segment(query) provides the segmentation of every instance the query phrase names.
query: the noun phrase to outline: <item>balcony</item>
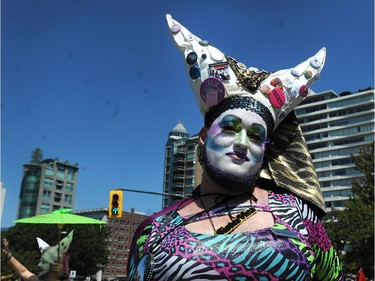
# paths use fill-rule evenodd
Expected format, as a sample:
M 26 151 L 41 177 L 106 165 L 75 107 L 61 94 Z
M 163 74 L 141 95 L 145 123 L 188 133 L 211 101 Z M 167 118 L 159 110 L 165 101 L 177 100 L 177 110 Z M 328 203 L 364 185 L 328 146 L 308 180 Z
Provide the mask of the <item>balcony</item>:
M 173 176 L 173 183 L 175 184 L 177 182 L 183 182 L 185 178 L 184 174 L 177 174 Z
M 174 157 L 178 157 L 176 158 L 182 157 L 184 158 L 186 153 L 185 149 L 176 149 L 174 152 Z
M 175 159 L 174 157 L 173 163 L 176 165 L 185 163 L 185 158 L 183 157 L 176 157 Z
M 184 184 L 180 182 L 177 182 L 173 184 L 172 188 L 174 191 L 175 192 L 177 190 L 182 190 L 184 188 Z

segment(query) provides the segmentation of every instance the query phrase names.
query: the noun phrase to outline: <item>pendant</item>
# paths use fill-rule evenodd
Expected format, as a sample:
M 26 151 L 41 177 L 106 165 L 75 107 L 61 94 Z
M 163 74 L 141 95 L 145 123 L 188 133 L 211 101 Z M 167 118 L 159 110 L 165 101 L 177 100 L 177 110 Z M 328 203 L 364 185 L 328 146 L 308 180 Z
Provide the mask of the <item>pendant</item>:
M 152 278 L 154 270 L 154 266 L 153 255 L 149 253 L 146 253 L 139 261 L 136 268 L 136 271 L 133 278 L 130 280 L 148 281 Z
M 257 213 L 257 211 L 255 208 L 251 207 L 250 208 L 239 213 L 233 221 L 229 222 L 226 226 L 222 227 L 221 227 L 215 231 L 215 234 L 230 234 L 246 220 Z

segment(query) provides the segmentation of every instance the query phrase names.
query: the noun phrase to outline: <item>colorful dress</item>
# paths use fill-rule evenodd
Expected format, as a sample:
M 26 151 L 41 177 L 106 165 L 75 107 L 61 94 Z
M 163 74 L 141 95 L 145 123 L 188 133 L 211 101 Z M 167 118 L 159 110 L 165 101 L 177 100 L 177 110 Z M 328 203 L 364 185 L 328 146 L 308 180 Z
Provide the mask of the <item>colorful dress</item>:
M 188 199 L 148 218 L 138 229 L 133 239 L 133 243 L 127 266 L 129 280 L 251 280 L 271 281 L 278 280 L 343 280 L 341 265 L 321 222 L 313 210 L 306 202 L 290 194 L 281 194 L 269 191 L 269 204 L 252 206 L 261 211 L 271 212 L 275 220 L 275 224 L 271 227 L 249 232 L 218 235 L 197 233 L 187 230 L 185 224 L 212 216 L 228 215 L 224 209 L 217 208 L 208 214 L 204 213 L 197 217 L 182 217 L 178 214 L 177 210 L 189 203 L 194 199 Z M 238 205 L 231 213 L 239 212 L 250 205 Z

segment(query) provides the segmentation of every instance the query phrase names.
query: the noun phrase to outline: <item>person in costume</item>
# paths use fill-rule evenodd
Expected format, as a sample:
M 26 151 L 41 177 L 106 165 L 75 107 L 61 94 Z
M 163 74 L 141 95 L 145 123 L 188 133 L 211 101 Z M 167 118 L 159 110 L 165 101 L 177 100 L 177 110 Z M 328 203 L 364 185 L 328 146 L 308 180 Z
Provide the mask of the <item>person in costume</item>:
M 360 267 L 359 270 L 356 275 L 356 281 L 365 281 L 367 280 L 363 271 L 363 267 Z
M 52 247 L 50 246 L 40 238 L 37 238 L 37 241 L 42 254 L 41 259 L 38 265 L 40 271 L 38 276 L 30 271 L 20 262 L 14 257 L 12 253 L 9 249 L 9 243 L 5 238 L 3 241 L 3 247 L 2 252 L 9 264 L 17 275 L 22 279 L 26 281 L 37 281 L 41 280 L 45 281 L 68 280 L 69 272 L 68 262 L 69 256 L 67 252 L 72 240 L 73 236 L 73 231 L 71 231 L 66 237 L 59 242 L 59 244 Z
M 191 197 L 183 200 L 147 218 L 138 228 L 133 238 L 128 261 L 127 272 L 129 280 L 249 280 L 343 280 L 341 264 L 321 221 L 325 213 L 324 203 L 316 174 L 300 128 L 293 110 L 309 94 L 309 86 L 319 77 L 326 59 L 326 49 L 322 48 L 317 54 L 293 68 L 270 72 L 253 67 L 247 68 L 244 64 L 225 54 L 205 40 L 201 40 L 168 14 L 167 23 L 175 45 L 183 53 L 187 74 L 204 120 L 204 125 L 199 134 L 199 158 L 203 167 L 202 182 L 195 189 Z

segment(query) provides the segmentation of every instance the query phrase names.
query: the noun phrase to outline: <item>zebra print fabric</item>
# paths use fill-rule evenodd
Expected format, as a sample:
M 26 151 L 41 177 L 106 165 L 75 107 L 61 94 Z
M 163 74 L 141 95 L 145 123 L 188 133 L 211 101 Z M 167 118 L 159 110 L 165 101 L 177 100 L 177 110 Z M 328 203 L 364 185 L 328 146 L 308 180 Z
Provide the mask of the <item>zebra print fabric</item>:
M 319 219 L 306 202 L 292 195 L 269 192 L 269 206 L 257 206 L 257 208 L 272 212 L 275 219 L 275 225 L 269 228 L 261 229 L 253 232 L 218 235 L 201 234 L 188 231 L 181 222 L 185 221 L 175 211 L 172 217 L 168 214 L 163 214 L 152 219 L 139 237 L 135 237 L 136 241 L 136 248 L 132 251 L 128 265 L 128 276 L 132 281 L 135 274 L 138 260 L 146 253 L 151 253 L 153 257 L 153 274 L 151 280 L 267 280 L 271 281 L 278 280 L 343 280 L 340 263 Z

